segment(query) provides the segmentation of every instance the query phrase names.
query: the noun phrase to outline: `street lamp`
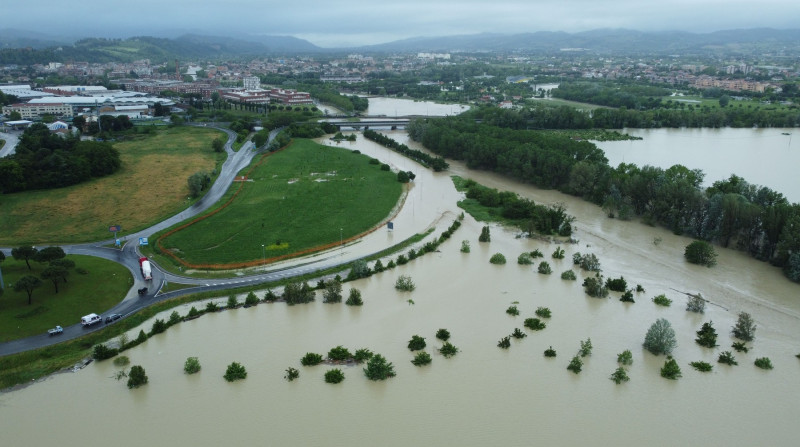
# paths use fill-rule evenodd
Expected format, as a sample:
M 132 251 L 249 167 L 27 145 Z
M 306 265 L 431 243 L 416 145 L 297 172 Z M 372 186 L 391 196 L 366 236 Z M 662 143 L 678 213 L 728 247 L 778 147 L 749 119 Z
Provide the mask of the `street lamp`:
M 265 255 L 265 246 L 266 245 L 262 244 L 263 261 L 264 266 L 266 264 Z
M 340 250 L 343 246 L 343 240 L 342 233 L 343 229 L 341 227 L 340 230 Z

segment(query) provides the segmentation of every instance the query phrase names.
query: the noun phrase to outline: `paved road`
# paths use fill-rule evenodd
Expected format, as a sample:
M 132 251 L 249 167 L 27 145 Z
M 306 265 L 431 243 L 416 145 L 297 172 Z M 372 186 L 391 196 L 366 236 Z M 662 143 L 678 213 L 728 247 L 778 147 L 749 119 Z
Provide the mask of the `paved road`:
M 7 133 L 5 132 L 0 132 L 0 139 L 5 140 L 5 143 L 2 149 L 0 149 L 0 158 L 13 154 L 18 143 L 19 139 L 19 135 L 21 135 L 21 131 L 12 131 Z
M 102 314 L 118 313 L 126 316 L 157 302 L 179 296 L 202 291 L 218 291 L 243 286 L 270 282 L 289 277 L 296 276 L 352 262 L 355 258 L 346 256 L 342 253 L 316 259 L 306 264 L 239 278 L 215 279 L 189 278 L 165 272 L 153 263 L 153 280 L 145 282 L 141 277 L 138 261 L 140 255 L 138 251 L 138 242 L 140 237 L 146 237 L 180 222 L 200 214 L 209 208 L 223 196 L 239 171 L 248 166 L 254 157 L 265 150 L 256 148 L 251 142 L 246 143 L 238 152 L 234 152 L 231 146 L 236 137 L 235 133 L 227 129 L 219 128 L 228 134 L 225 150 L 228 156 L 221 169 L 220 175 L 203 198 L 185 210 L 155 225 L 125 237 L 125 242 L 121 249 L 106 247 L 114 243 L 113 239 L 84 244 L 61 245 L 66 253 L 95 256 L 117 262 L 127 267 L 135 278 L 135 283 L 124 300 Z M 8 355 L 54 344 L 75 338 L 104 327 L 103 322 L 89 327 L 82 327 L 79 323 L 69 326 L 64 326 L 64 332 L 56 336 L 50 336 L 46 333 L 0 344 L 0 356 Z M 157 293 L 165 280 L 186 284 L 195 284 L 198 286 L 167 293 Z M 136 291 L 142 287 L 148 287 L 148 293 L 140 298 Z M 273 140 L 281 128 L 270 133 L 269 142 Z M 9 248 L 0 248 L 7 256 L 11 256 Z

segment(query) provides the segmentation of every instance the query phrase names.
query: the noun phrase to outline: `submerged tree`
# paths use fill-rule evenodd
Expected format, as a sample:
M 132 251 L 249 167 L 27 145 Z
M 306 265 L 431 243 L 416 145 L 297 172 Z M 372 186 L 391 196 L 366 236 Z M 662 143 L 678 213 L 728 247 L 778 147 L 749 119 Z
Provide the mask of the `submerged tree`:
M 745 341 L 752 341 L 755 337 L 756 325 L 751 315 L 746 312 L 739 312 L 736 324 L 732 327 L 732 332 L 735 337 Z
M 644 346 L 647 350 L 656 355 L 665 354 L 669 355 L 677 347 L 677 343 L 674 330 L 666 319 L 661 318 L 651 325 L 645 337 Z

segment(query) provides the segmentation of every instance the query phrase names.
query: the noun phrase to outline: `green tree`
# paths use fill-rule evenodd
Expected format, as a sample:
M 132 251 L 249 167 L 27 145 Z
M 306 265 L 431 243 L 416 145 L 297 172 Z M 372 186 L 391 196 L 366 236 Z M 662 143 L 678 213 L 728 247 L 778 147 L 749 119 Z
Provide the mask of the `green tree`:
M 323 293 L 323 303 L 338 303 L 342 301 L 342 285 L 340 281 L 334 278 L 333 280 L 327 282 L 325 286 L 325 290 Z
M 66 255 L 64 251 L 61 247 L 53 246 L 43 248 L 34 254 L 33 258 L 36 262 L 43 263 L 48 263 L 53 261 L 57 259 L 63 259 Z
M 237 362 L 232 362 L 227 368 L 224 377 L 226 381 L 231 382 L 244 379 L 247 377 L 247 373 L 245 367 Z
M 392 363 L 388 362 L 381 354 L 374 354 L 368 361 L 366 367 L 363 371 L 368 379 L 374 381 L 381 380 L 385 380 L 396 375 Z
M 349 292 L 349 296 L 345 303 L 346 305 L 353 306 L 359 306 L 363 305 L 363 301 L 361 297 L 361 293 L 359 289 L 351 288 Z
M 332 369 L 326 372 L 324 376 L 326 383 L 336 384 L 342 382 L 345 378 L 344 374 L 340 369 L 336 368 L 337 369 Z
M 148 379 L 149 380 L 143 367 L 139 365 L 133 365 L 128 375 L 128 379 L 127 386 L 129 389 L 138 388 L 138 387 L 148 383 Z
M 408 349 L 412 351 L 421 350 L 425 348 L 426 346 L 425 338 L 414 334 L 408 343 Z
M 9 120 L 12 121 L 17 121 L 22 119 L 20 112 L 16 111 L 11 111 L 9 114 Z
M 697 336 L 696 341 L 699 345 L 710 348 L 713 348 L 717 346 L 716 342 L 717 336 L 715 329 L 713 327 L 713 322 L 708 322 L 703 324 L 700 330 L 696 332 Z
M 29 262 L 31 259 L 35 259 L 35 257 L 38 251 L 37 249 L 31 246 L 20 246 L 12 249 L 12 255 L 15 260 L 24 260 L 29 270 L 32 270 Z
M 740 312 L 738 315 L 737 321 L 732 329 L 732 334 L 737 338 L 746 341 L 752 341 L 755 337 L 756 325 L 751 315 L 746 312 Z
M 66 268 L 59 266 L 53 266 L 51 265 L 44 269 L 40 274 L 41 278 L 46 280 L 50 280 L 53 284 L 55 289 L 55 293 L 58 294 L 58 283 L 60 279 L 66 282 L 66 278 L 69 274 L 69 272 Z
M 440 340 L 445 341 L 449 340 L 450 336 L 450 332 L 446 329 L 442 328 L 436 331 L 436 338 Z
M 479 237 L 479 242 L 490 242 L 491 240 L 490 230 L 489 226 L 485 226 L 483 227 L 482 228 L 481 233 Z
M 32 294 L 35 289 L 41 286 L 42 282 L 38 277 L 27 275 L 17 280 L 14 284 L 13 289 L 18 292 L 26 291 L 28 298 L 28 305 L 32 305 Z
M 216 152 L 223 152 L 224 150 L 224 141 L 220 138 L 215 138 L 212 142 L 212 149 Z
M 201 367 L 198 357 L 188 357 L 185 362 L 184 367 L 184 372 L 187 374 L 194 374 L 200 371 Z
M 670 323 L 665 319 L 661 318 L 651 325 L 645 336 L 644 345 L 645 349 L 656 355 L 665 354 L 669 355 L 677 346 L 677 342 L 674 331 Z
M 661 369 L 661 376 L 668 379 L 675 380 L 682 377 L 681 370 L 675 359 L 670 356 L 668 356 L 663 367 Z
M 703 265 L 710 267 L 714 266 L 716 263 L 716 259 L 717 255 L 712 245 L 705 241 L 694 241 L 685 248 L 684 256 L 687 261 L 691 263 Z

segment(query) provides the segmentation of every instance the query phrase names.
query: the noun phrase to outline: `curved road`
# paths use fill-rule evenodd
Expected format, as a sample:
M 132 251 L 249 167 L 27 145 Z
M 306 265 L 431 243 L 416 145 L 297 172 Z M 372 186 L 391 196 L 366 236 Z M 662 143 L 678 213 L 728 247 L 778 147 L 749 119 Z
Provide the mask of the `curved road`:
M 107 310 L 103 314 L 118 313 L 126 316 L 157 302 L 179 296 L 197 292 L 223 290 L 247 285 L 265 283 L 281 279 L 300 275 L 348 263 L 354 260 L 340 255 L 330 255 L 302 265 L 276 270 L 240 278 L 220 279 L 205 279 L 184 277 L 163 271 L 153 262 L 153 280 L 146 282 L 140 279 L 138 241 L 140 237 L 146 237 L 204 212 L 219 200 L 224 195 L 237 173 L 250 164 L 253 158 L 265 149 L 255 148 L 252 142 L 246 143 L 238 152 L 234 152 L 231 146 L 237 135 L 228 129 L 213 127 L 228 134 L 225 150 L 228 156 L 221 169 L 220 175 L 203 198 L 185 210 L 155 225 L 124 237 L 125 243 L 121 249 L 105 247 L 116 242 L 112 239 L 90 243 L 61 246 L 67 254 L 75 254 L 95 256 L 117 262 L 127 267 L 133 275 L 134 285 L 124 300 L 112 308 Z M 46 333 L 3 343 L 0 343 L 0 356 L 8 355 L 55 344 L 79 337 L 85 334 L 104 327 L 103 323 L 84 328 L 79 323 L 69 326 L 64 326 L 64 332 L 56 336 L 50 336 Z M 157 293 L 164 280 L 186 284 L 195 284 L 198 286 L 166 293 Z M 150 291 L 145 295 L 139 298 L 136 289 L 147 286 Z M 271 131 L 266 147 L 282 128 Z M 1 249 L 7 256 L 11 256 L 9 247 Z

